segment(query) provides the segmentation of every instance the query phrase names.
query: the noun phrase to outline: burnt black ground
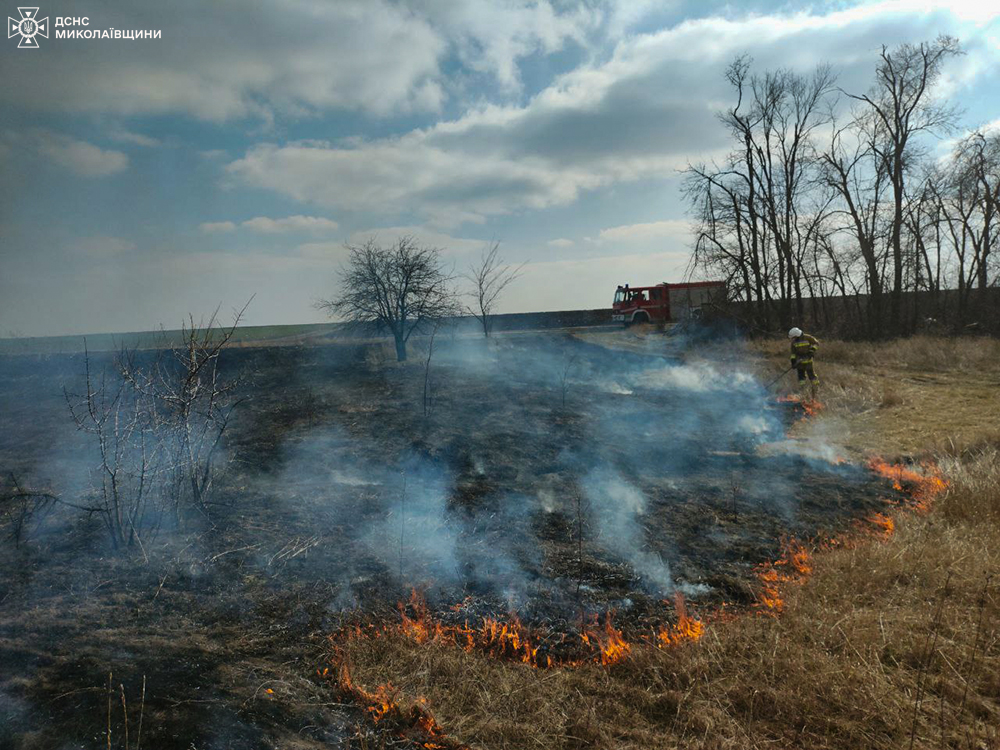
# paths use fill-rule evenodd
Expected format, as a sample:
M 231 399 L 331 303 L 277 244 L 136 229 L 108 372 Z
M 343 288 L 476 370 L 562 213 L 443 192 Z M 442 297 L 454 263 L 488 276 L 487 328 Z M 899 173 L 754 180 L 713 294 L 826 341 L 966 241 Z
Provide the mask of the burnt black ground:
M 307 747 L 345 744 L 361 716 L 355 707 L 339 705 L 312 675 L 323 662 L 327 634 L 358 611 L 391 618 L 393 605 L 417 585 L 440 611 L 471 597 L 471 612 L 504 614 L 514 606 L 526 623 L 568 629 L 581 604 L 592 613 L 616 609 L 616 624 L 639 629 L 656 620 L 670 591 L 636 570 L 610 535 L 626 526 L 653 560 L 663 559 L 696 608 L 752 602 L 753 566 L 779 555 L 783 539 L 835 533 L 884 504 L 885 485 L 864 470 L 791 454 L 764 455 L 758 445 L 800 414 L 770 401 L 757 384 L 732 378 L 739 365 L 674 370 L 691 342 L 665 339 L 645 354 L 625 354 L 559 334 L 525 334 L 484 346 L 479 340 L 438 340 L 429 372 L 430 397 L 425 415 L 423 348 L 404 367 L 383 360 L 380 346 L 344 343 L 310 348 L 289 346 L 226 351 L 224 366 L 254 376 L 226 443 L 232 463 L 220 479 L 208 514 L 192 514 L 147 544 L 148 561 L 111 551 L 97 520 L 58 506 L 34 521 L 16 545 L 8 521 L 0 533 L 0 748 L 106 747 L 108 672 L 115 692 L 111 723 L 116 748 L 125 746 L 119 684 L 124 688 L 134 740 L 142 679 L 147 679 L 142 744 L 156 748 Z M 0 359 L 0 471 L 69 499 L 85 493 L 92 448 L 70 421 L 61 389 L 79 382 L 83 359 L 75 355 Z M 627 497 L 643 497 L 643 513 L 620 515 L 617 501 L 595 500 L 594 487 L 621 487 Z M 91 355 L 95 369 L 110 355 Z

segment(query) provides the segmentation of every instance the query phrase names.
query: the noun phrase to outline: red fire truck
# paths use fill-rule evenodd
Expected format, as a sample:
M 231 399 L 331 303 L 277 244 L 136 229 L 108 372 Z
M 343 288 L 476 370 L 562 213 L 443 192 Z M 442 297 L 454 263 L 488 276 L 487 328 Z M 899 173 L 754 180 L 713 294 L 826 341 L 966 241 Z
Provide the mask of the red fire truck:
M 619 286 L 615 293 L 611 320 L 623 323 L 627 326 L 635 323 L 658 322 L 678 322 L 700 318 L 704 307 L 714 303 L 723 303 L 726 297 L 726 283 L 717 281 L 705 281 L 672 284 L 664 282 L 655 286 L 641 287 Z

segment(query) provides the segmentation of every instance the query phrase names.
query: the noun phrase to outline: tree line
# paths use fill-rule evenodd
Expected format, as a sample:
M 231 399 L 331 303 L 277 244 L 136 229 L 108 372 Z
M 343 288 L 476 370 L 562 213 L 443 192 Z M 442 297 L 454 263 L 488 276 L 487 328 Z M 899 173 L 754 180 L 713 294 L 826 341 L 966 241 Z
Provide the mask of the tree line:
M 948 153 L 939 157 L 943 140 L 957 133 L 959 113 L 942 94 L 944 64 L 962 53 L 958 40 L 943 36 L 931 42 L 882 47 L 871 87 L 862 94 L 842 90 L 828 64 L 806 75 L 785 69 L 755 73 L 747 56 L 736 58 L 725 72 L 736 102 L 719 115 L 731 138 L 732 148 L 722 161 L 692 165 L 685 172 L 684 189 L 697 229 L 691 268 L 697 273 L 726 280 L 740 317 L 750 327 L 764 332 L 802 322 L 841 334 L 877 337 L 908 334 L 926 325 L 995 328 L 1000 320 L 997 253 L 1000 200 L 1000 131 L 979 128 L 948 141 Z

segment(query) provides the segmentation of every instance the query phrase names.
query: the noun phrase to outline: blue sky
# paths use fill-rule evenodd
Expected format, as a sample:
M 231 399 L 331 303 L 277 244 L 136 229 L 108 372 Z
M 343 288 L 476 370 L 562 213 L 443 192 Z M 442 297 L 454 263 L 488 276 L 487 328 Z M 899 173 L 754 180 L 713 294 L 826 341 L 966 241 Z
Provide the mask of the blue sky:
M 929 40 L 942 33 L 958 36 L 967 54 L 951 62 L 935 95 L 949 97 L 963 109 L 963 128 L 1000 123 L 1000 10 L 986 2 L 763 3 L 671 2 L 487 2 L 480 0 L 217 2 L 61 2 L 41 5 L 39 17 L 88 16 L 91 29 L 161 29 L 156 40 L 40 39 L 38 50 L 18 49 L 16 36 L 0 46 L 0 171 L 0 335 L 41 335 L 175 327 L 189 311 L 196 316 L 237 307 L 256 294 L 246 320 L 250 325 L 323 321 L 313 302 L 331 294 L 346 244 L 374 235 L 388 242 L 405 232 L 442 249 L 449 266 L 462 273 L 491 239 L 498 239 L 506 260 L 527 265 L 503 302 L 505 311 L 606 307 L 617 283 L 643 284 L 683 277 L 690 238 L 677 172 L 688 163 L 723 156 L 728 144 L 715 114 L 731 102 L 722 72 L 735 55 L 750 54 L 758 71 L 784 66 L 806 73 L 821 62 L 833 64 L 843 90 L 861 93 L 871 81 L 880 46 Z

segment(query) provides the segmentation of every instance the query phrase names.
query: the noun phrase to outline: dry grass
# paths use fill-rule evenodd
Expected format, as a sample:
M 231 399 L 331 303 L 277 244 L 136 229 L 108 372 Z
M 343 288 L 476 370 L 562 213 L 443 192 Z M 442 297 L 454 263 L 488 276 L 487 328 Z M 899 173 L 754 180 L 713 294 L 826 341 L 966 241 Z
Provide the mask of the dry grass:
M 346 647 L 356 681 L 370 688 L 390 681 L 407 700 L 426 697 L 432 712 L 451 736 L 476 748 L 812 748 L 1000 748 L 1000 456 L 994 418 L 999 411 L 996 392 L 984 392 L 996 373 L 997 341 L 920 339 L 879 347 L 831 342 L 821 348 L 828 419 L 846 421 L 857 439 L 856 450 L 935 452 L 950 486 L 928 514 L 897 513 L 895 534 L 886 541 L 819 553 L 811 580 L 787 592 L 785 612 L 779 617 L 746 616 L 712 625 L 700 643 L 664 651 L 636 644 L 628 661 L 615 665 L 541 671 L 442 646 L 416 644 L 401 637 L 353 641 Z M 935 351 L 952 363 L 950 370 L 933 358 Z M 785 356 L 775 344 L 764 356 Z M 903 371 L 917 374 L 912 382 L 901 377 Z
M 995 415 L 1000 414 L 1000 341 L 977 337 L 955 338 L 921 336 L 878 344 L 822 341 L 815 364 L 822 382 L 821 397 L 832 420 L 840 422 L 856 454 L 912 455 L 945 453 L 954 454 L 985 446 L 1000 446 L 1000 428 Z M 787 366 L 787 344 L 782 341 L 768 341 L 757 346 L 763 358 L 761 373 L 776 373 Z M 788 375 L 777 388 L 794 389 L 794 375 Z

